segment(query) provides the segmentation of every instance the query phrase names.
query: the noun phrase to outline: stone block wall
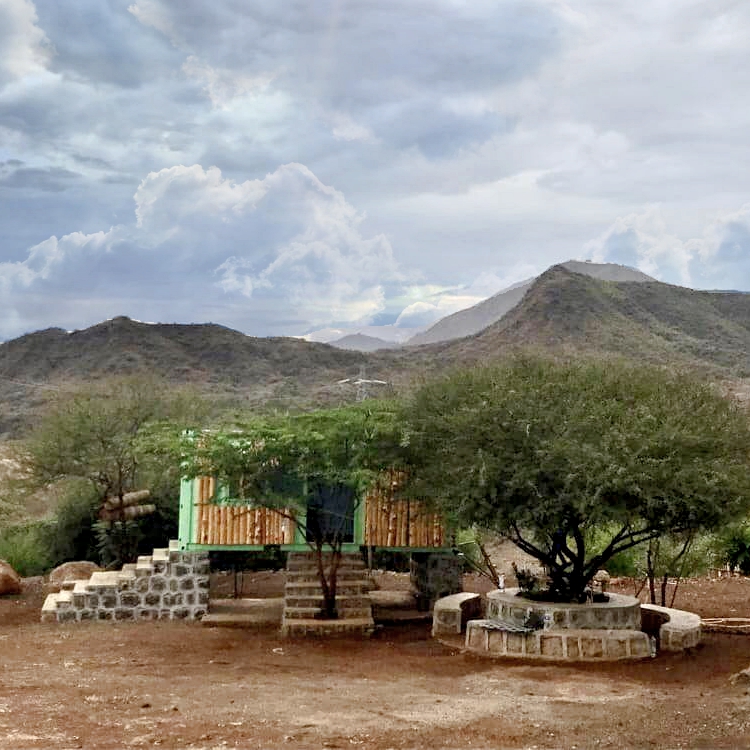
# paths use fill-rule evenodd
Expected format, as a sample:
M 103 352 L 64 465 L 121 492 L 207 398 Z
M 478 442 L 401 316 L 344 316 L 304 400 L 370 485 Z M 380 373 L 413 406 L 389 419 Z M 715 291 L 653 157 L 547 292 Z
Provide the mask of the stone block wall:
M 122 570 L 94 572 L 88 580 L 68 581 L 58 594 L 49 594 L 42 609 L 42 622 L 75 622 L 97 620 L 125 621 L 140 620 L 199 620 L 207 612 L 209 595 L 209 563 L 207 553 L 179 551 L 173 542 L 169 549 L 155 550 L 153 555 L 140 557 L 137 563 L 124 566 Z
M 451 552 L 414 552 L 411 557 L 410 568 L 410 576 L 411 584 L 416 592 L 418 609 L 425 611 L 430 610 L 439 598 L 462 592 L 462 560 Z

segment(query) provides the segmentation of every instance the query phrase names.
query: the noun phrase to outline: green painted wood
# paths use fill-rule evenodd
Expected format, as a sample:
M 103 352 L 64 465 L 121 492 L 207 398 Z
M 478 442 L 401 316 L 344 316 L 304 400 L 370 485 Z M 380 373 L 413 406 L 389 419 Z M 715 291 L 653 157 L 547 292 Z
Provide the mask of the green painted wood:
M 195 481 L 191 480 L 181 479 L 179 510 L 178 533 L 179 548 L 183 550 L 187 549 L 187 545 L 194 542 L 194 526 L 193 522 L 194 514 L 194 503 Z

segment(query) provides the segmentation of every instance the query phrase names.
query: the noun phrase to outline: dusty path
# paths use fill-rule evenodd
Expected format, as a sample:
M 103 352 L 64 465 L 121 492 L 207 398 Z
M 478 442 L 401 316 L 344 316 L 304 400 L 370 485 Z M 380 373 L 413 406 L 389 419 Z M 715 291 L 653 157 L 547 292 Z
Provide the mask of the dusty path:
M 432 642 L 427 626 L 385 629 L 370 641 L 285 642 L 274 633 L 211 629 L 187 623 L 42 625 L 37 622 L 39 603 L 31 592 L 22 599 L 0 600 L 0 750 L 144 747 L 187 748 L 431 748 L 750 748 L 750 700 L 746 687 L 729 685 L 728 676 L 750 665 L 750 636 L 708 635 L 703 647 L 691 655 L 665 656 L 639 664 L 562 667 L 482 661 Z M 750 586 L 734 584 L 714 593 L 726 609 L 748 608 Z

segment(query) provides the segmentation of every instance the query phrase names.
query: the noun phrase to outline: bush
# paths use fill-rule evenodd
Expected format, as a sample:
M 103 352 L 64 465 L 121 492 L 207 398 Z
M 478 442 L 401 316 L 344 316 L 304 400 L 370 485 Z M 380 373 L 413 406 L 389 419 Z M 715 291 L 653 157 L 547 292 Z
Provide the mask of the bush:
M 53 523 L 49 521 L 34 521 L 7 527 L 0 531 L 0 558 L 5 560 L 23 577 L 42 575 L 53 565 L 50 556 L 49 538 L 52 532 Z
M 717 535 L 714 547 L 718 564 L 728 564 L 733 571 L 737 569 L 744 575 L 750 575 L 750 520 L 729 527 L 722 533 Z

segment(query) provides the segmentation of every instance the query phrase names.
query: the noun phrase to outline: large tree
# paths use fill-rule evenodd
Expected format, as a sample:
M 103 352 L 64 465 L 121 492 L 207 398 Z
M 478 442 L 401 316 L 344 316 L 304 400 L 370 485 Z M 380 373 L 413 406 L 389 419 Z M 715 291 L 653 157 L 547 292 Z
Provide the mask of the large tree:
M 460 526 L 476 525 L 505 535 L 546 567 L 550 581 L 550 598 L 580 601 L 593 574 L 617 553 L 666 534 L 713 528 L 745 510 L 750 502 L 750 422 L 741 405 L 721 395 L 715 386 L 685 374 L 609 360 L 562 362 L 526 355 L 496 366 L 462 371 L 419 388 L 405 407 L 412 493 L 431 499 Z M 600 538 L 595 553 L 589 543 L 596 529 Z M 609 534 L 602 548 L 601 530 Z
M 37 487 L 65 482 L 80 493 L 92 497 L 95 515 L 99 520 L 99 544 L 103 562 L 111 564 L 127 562 L 136 556 L 140 532 L 139 516 L 154 511 L 153 499 L 158 503 L 169 502 L 177 509 L 179 489 L 179 466 L 164 460 L 172 447 L 153 430 L 165 421 L 179 425 L 179 430 L 194 426 L 203 415 L 203 401 L 188 389 L 177 389 L 154 376 L 111 377 L 86 386 L 60 392 L 19 450 L 31 486 Z M 133 495 L 134 490 L 150 490 L 153 497 L 146 505 L 144 495 Z M 174 434 L 173 425 L 166 433 Z

